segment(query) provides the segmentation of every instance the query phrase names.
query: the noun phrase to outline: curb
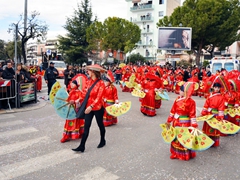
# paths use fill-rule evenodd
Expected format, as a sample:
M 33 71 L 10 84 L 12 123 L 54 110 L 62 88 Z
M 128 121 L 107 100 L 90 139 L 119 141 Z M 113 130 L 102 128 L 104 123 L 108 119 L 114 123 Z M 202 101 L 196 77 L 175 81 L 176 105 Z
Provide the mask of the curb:
M 45 107 L 47 104 L 47 100 L 46 102 L 44 101 L 40 102 L 38 103 L 40 104 L 30 107 L 25 107 L 17 109 L 18 108 L 14 108 L 11 110 L 0 110 L 0 115 L 3 114 L 14 113 L 23 112 L 39 109 Z

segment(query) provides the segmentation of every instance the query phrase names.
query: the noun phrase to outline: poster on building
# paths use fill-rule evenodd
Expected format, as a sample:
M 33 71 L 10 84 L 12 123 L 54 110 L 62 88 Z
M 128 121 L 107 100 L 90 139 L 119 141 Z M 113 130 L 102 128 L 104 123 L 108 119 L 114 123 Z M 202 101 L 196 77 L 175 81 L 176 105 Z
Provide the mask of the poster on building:
M 19 86 L 19 99 L 21 103 L 30 101 L 34 101 L 35 100 L 36 102 L 36 97 L 35 82 L 31 82 L 33 83 L 20 83 Z
M 158 37 L 158 49 L 165 50 L 181 50 L 190 51 L 191 49 L 192 30 L 192 28 L 186 27 L 161 27 L 159 28 Z

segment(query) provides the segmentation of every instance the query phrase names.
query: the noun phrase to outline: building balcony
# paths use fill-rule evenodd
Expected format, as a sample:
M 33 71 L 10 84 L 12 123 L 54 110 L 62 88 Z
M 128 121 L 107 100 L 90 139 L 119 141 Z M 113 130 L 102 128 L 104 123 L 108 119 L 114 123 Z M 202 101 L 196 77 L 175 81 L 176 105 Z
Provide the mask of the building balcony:
M 133 12 L 141 11 L 150 10 L 154 10 L 154 8 L 152 4 L 141 4 L 141 5 L 130 7 L 130 11 Z
M 135 44 L 139 47 L 147 48 L 148 47 L 152 48 L 153 46 L 150 42 L 140 41 L 139 42 Z
M 142 16 L 138 18 L 133 18 L 131 21 L 131 22 L 136 23 L 140 23 L 153 22 L 154 20 L 154 18 L 150 16 Z

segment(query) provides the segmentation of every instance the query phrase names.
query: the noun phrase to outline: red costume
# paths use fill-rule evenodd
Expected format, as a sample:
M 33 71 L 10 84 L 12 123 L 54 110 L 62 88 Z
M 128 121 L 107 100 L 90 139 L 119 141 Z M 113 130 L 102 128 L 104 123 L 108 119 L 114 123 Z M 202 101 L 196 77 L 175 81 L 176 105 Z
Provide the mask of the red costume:
M 173 105 L 170 112 L 167 122 L 172 124 L 173 127 L 189 127 L 191 126 L 196 128 L 198 126 L 196 122 L 196 105 L 195 101 L 189 96 L 193 93 L 194 87 L 190 87 L 192 88 L 190 89 L 187 88 L 187 84 L 186 82 L 184 86 L 184 90 L 185 96 L 178 96 Z M 177 139 L 176 139 L 171 142 L 171 145 L 170 150 L 171 154 L 170 158 L 172 159 L 189 160 L 190 158 L 194 158 L 196 156 L 196 152 L 188 149 L 181 145 Z M 194 86 L 193 84 L 191 85 L 189 83 L 189 86 Z
M 203 116 L 206 115 L 212 114 L 216 115 L 216 118 L 220 120 L 222 120 L 224 117 L 224 112 L 225 106 L 224 104 L 225 100 L 221 93 L 219 93 L 213 92 L 215 93 L 211 93 L 209 97 L 207 98 L 202 111 L 201 113 Z M 215 142 L 213 145 L 214 147 L 219 146 L 220 135 L 220 131 L 216 129 L 214 129 L 205 122 L 204 122 L 202 131 L 208 136 Z
M 183 72 L 180 70 L 178 70 L 178 73 L 175 78 L 175 93 L 178 94 L 179 94 L 180 88 L 182 84 L 181 83 L 183 80 L 183 74 L 182 76 Z
M 81 138 L 84 131 L 84 119 L 80 119 L 76 118 L 77 119 L 69 120 L 67 118 L 64 127 L 63 137 L 61 140 L 62 144 L 63 143 L 71 139 L 77 139 Z M 83 98 L 82 94 L 78 89 L 76 86 L 75 88 L 70 91 L 69 96 L 67 101 L 70 102 L 72 99 L 74 102 L 74 106 L 76 111 L 77 111 L 81 104 L 75 101 L 81 99 L 81 102 Z
M 125 67 L 127 68 L 123 71 L 122 76 L 122 81 L 123 83 L 127 81 L 129 81 L 129 79 L 132 73 L 131 72 L 129 67 Z M 122 92 L 131 92 L 132 90 L 133 89 L 129 88 L 125 85 L 120 84 L 122 85 L 120 87 L 122 88 Z
M 36 90 L 40 92 L 42 89 L 42 79 L 43 73 L 40 68 L 41 67 L 37 67 L 37 79 L 36 86 Z
M 156 89 L 162 88 L 161 87 L 162 85 L 161 80 L 160 78 L 156 76 L 149 73 L 147 74 L 146 75 L 146 80 L 142 82 L 142 86 L 143 90 L 146 94 L 144 98 L 141 99 L 141 109 L 140 109 L 143 114 L 149 116 L 155 116 L 156 114 L 156 105 L 155 94 Z M 160 108 L 159 106 L 158 108 Z
M 114 77 L 111 71 L 108 71 L 107 76 L 107 81 L 109 81 L 109 83 L 105 88 L 103 96 L 103 103 L 105 108 L 116 103 L 118 103 L 118 97 L 117 88 L 113 85 L 114 79 Z M 112 116 L 109 114 L 108 114 L 106 110 L 104 111 L 103 120 L 104 126 L 109 126 L 115 124 L 117 124 L 117 117 Z

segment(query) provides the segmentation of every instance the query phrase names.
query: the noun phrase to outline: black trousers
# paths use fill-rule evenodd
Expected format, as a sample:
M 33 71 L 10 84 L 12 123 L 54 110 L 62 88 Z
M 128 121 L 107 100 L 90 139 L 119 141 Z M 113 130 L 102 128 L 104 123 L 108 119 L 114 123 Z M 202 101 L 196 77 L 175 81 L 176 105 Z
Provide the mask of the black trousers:
M 57 80 L 48 80 L 48 96 L 50 93 L 51 89 L 53 85 L 56 81 Z
M 82 137 L 82 139 L 80 145 L 81 147 L 85 148 L 85 144 L 87 140 L 89 133 L 90 128 L 92 123 L 93 116 L 95 116 L 97 123 L 98 127 L 99 127 L 101 139 L 100 139 L 101 141 L 105 140 L 105 133 L 106 131 L 104 126 L 103 121 L 104 108 L 102 107 L 101 109 L 96 111 L 92 111 L 88 114 L 85 115 L 85 116 L 84 133 Z

